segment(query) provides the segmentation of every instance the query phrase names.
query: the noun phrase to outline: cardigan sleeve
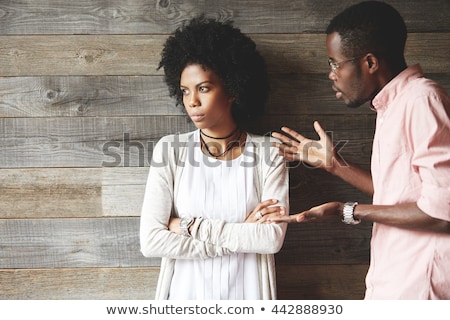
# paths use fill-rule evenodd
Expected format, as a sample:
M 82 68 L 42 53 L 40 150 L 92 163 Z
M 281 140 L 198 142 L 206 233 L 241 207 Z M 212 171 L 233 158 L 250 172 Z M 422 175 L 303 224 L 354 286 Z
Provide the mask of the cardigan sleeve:
M 176 234 L 168 230 L 168 224 L 171 216 L 176 216 L 173 211 L 174 195 L 174 186 L 177 173 L 177 158 L 175 154 L 183 155 L 183 141 L 178 144 L 173 144 L 174 136 L 168 136 L 163 138 L 155 145 L 152 156 L 141 213 L 140 224 L 140 245 L 142 254 L 147 257 L 186 258 L 205 258 L 229 254 L 230 250 L 213 244 Z

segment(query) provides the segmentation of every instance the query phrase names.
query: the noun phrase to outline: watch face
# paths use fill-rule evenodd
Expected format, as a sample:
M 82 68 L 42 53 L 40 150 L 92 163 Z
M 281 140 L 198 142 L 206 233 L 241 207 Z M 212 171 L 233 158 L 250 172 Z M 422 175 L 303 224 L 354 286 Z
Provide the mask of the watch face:
M 188 227 L 188 225 L 192 222 L 192 218 L 182 218 L 181 222 L 180 223 L 180 227 L 184 228 Z

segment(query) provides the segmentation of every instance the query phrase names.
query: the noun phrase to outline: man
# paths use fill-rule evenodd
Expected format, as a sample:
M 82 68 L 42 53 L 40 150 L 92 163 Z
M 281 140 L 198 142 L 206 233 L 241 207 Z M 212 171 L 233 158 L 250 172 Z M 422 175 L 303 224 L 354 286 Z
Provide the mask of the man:
M 287 160 L 303 161 L 326 170 L 373 196 L 373 205 L 334 202 L 321 205 L 304 212 L 272 220 L 294 222 L 319 221 L 334 217 L 348 224 L 355 224 L 362 220 L 373 222 L 370 265 L 366 280 L 366 299 L 450 299 L 450 98 L 443 88 L 434 82 L 425 78 L 419 65 L 407 67 L 404 57 L 404 50 L 407 34 L 403 19 L 395 9 L 383 2 L 369 1 L 351 6 L 335 17 L 330 23 L 327 29 L 326 47 L 331 69 L 329 76 L 337 98 L 343 100 L 348 107 L 358 107 L 369 100 L 377 114 L 376 129 L 374 138 L 370 173 L 344 161 L 334 149 L 330 139 L 318 123 L 313 124 L 321 140 L 313 141 L 288 128 L 282 128 L 285 134 L 273 133 L 282 143 L 275 144 Z M 302 151 L 308 148 L 305 156 Z

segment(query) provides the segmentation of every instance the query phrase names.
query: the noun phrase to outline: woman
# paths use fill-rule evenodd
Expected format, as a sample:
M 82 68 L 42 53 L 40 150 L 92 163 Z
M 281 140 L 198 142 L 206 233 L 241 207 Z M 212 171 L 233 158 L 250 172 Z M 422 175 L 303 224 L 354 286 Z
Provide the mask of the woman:
M 250 134 L 246 130 L 262 113 L 267 94 L 268 84 L 264 61 L 257 51 L 254 42 L 229 23 L 223 23 L 203 18 L 195 18 L 168 38 L 163 49 L 160 67 L 164 68 L 165 80 L 171 95 L 184 105 L 185 110 L 197 128 L 194 132 L 163 137 L 154 148 L 142 210 L 140 236 L 142 253 L 147 257 L 162 257 L 161 269 L 156 292 L 156 299 L 276 299 L 274 254 L 281 249 L 286 231 L 286 223 L 276 224 L 264 223 L 268 218 L 286 214 L 288 203 L 288 173 L 283 161 L 275 148 L 271 148 L 270 138 Z

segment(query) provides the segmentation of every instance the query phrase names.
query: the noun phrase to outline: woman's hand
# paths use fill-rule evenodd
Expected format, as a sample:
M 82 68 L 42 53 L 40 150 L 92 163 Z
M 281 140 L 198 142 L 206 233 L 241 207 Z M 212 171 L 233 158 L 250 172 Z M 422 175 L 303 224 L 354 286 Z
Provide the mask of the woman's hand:
M 274 199 L 264 201 L 260 202 L 252 212 L 247 216 L 246 223 L 253 223 L 257 222 L 262 223 L 268 223 L 269 218 L 278 218 L 282 216 L 286 216 L 286 208 L 282 206 L 275 206 L 278 202 L 278 200 Z M 274 222 L 276 221 L 271 221 Z
M 182 235 L 183 233 L 181 229 L 180 228 L 180 224 L 181 218 L 175 217 L 170 217 L 170 218 L 168 226 L 168 230 L 175 233 Z

